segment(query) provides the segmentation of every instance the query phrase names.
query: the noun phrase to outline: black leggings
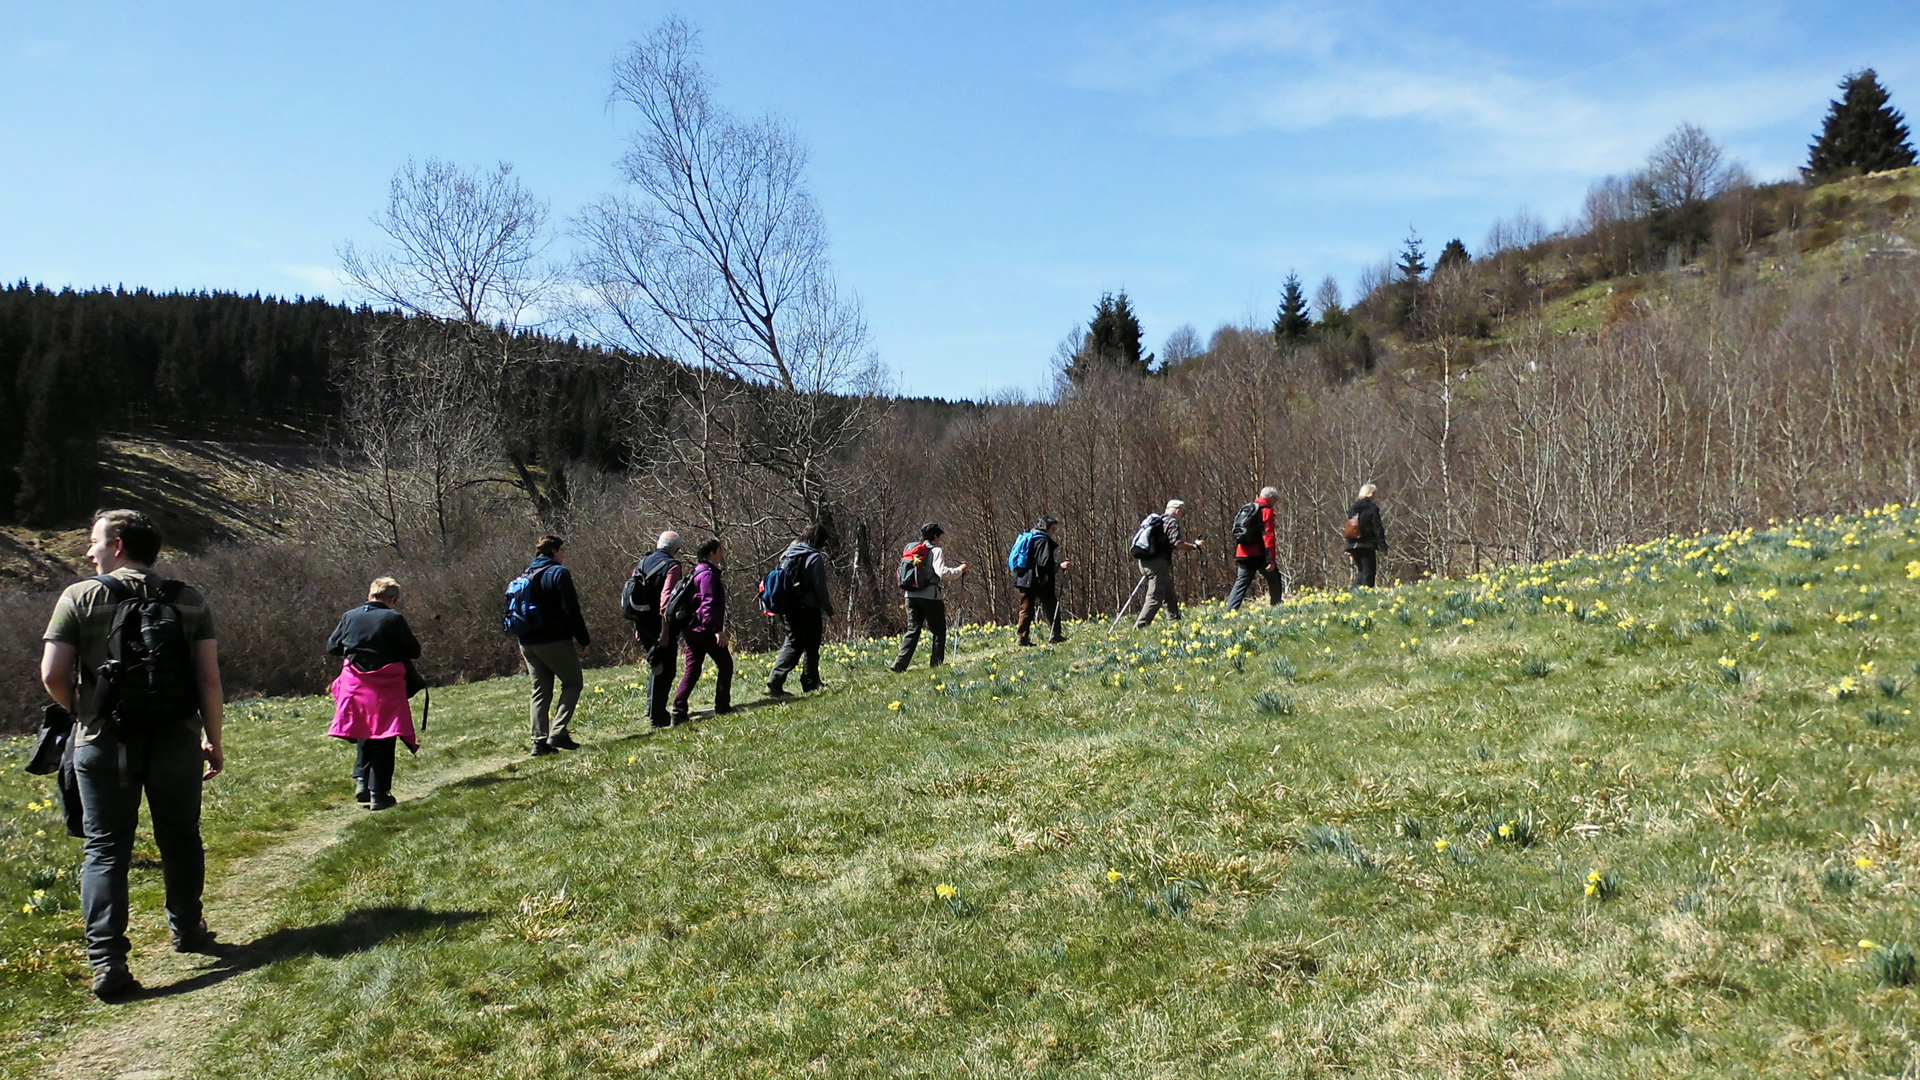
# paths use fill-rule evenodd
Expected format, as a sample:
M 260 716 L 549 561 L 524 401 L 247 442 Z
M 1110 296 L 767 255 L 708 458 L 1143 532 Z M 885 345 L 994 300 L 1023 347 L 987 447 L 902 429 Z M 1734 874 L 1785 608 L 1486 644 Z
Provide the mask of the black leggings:
M 1371 588 L 1375 586 L 1376 570 L 1376 550 L 1369 548 L 1358 548 L 1348 551 L 1355 568 L 1353 588 Z
M 376 795 L 390 795 L 395 766 L 395 745 L 398 738 L 390 736 L 385 738 L 356 740 L 358 748 L 352 776 Z

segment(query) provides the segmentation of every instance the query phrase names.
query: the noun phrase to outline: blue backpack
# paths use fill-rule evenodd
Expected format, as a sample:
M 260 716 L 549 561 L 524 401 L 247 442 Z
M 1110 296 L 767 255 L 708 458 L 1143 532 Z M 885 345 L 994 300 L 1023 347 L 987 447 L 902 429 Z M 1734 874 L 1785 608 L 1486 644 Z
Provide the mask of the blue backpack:
M 797 604 L 798 586 L 795 569 L 788 560 L 783 559 L 763 577 L 759 587 L 759 601 L 762 612 L 769 617 L 784 616 L 792 613 Z
M 536 594 L 545 590 L 536 584 L 547 568 L 543 568 L 539 575 L 523 574 L 516 577 L 505 587 L 506 605 L 503 620 L 503 629 L 505 633 L 519 637 L 538 631 L 545 623 L 545 616 Z
M 1008 557 L 1008 569 L 1016 574 L 1025 573 L 1029 568 L 1032 541 L 1042 534 L 1029 530 L 1019 535 L 1014 542 Z

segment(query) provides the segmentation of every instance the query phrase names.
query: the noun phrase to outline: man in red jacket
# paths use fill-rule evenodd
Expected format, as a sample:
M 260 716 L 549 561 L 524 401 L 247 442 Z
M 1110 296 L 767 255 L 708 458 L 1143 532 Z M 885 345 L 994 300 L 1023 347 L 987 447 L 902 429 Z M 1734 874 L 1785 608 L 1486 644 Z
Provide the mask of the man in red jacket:
M 1227 611 L 1233 611 L 1246 599 L 1256 575 L 1265 579 L 1272 605 L 1281 604 L 1284 590 L 1283 578 L 1277 567 L 1277 550 L 1275 528 L 1275 507 L 1279 494 L 1276 488 L 1269 486 L 1262 489 L 1254 505 L 1258 506 L 1259 536 L 1238 540 L 1235 553 L 1238 571 L 1227 601 Z

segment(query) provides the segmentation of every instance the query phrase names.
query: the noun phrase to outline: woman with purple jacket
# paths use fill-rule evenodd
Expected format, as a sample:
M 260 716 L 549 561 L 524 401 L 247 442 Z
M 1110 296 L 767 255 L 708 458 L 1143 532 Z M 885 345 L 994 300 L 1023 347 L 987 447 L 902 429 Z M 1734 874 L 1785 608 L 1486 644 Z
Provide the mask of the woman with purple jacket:
M 690 586 L 695 595 L 694 609 L 682 633 L 685 649 L 685 668 L 672 702 L 671 715 L 674 725 L 688 720 L 690 694 L 700 677 L 704 660 L 711 655 L 717 676 L 714 714 L 721 715 L 731 711 L 730 698 L 733 663 L 725 628 L 726 598 L 721 569 L 722 543 L 718 538 L 709 538 L 698 545 Z

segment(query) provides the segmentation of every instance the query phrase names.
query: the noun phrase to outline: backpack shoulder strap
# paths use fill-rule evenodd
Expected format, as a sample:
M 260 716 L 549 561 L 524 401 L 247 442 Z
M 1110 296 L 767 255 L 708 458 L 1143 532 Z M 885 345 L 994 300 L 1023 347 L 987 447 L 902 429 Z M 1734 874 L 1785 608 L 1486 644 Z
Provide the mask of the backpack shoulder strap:
M 100 574 L 89 579 L 105 587 L 110 597 L 116 604 L 123 601 L 131 596 L 132 590 L 124 581 L 109 574 Z

